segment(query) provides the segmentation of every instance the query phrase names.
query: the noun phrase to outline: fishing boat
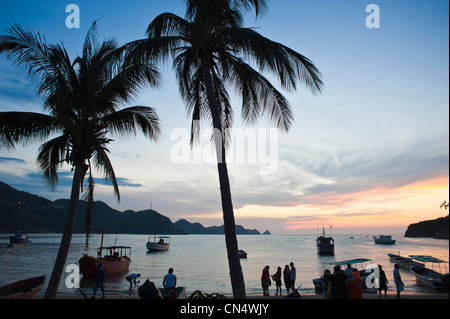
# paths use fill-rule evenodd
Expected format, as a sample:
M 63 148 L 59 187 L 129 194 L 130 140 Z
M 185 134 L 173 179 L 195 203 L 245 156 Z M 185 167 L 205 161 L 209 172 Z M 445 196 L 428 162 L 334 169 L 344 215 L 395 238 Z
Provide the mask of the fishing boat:
M 239 259 L 240 258 L 247 258 L 247 253 L 243 250 L 238 250 Z
M 169 249 L 170 243 L 170 237 L 166 236 L 158 236 L 154 235 L 152 240 L 152 237 L 149 237 L 146 246 L 149 252 L 153 252 L 166 251 Z
M 28 246 L 31 242 L 28 235 L 22 232 L 19 232 L 14 235 L 15 236 L 10 236 L 8 246 L 11 247 L 19 247 Z
M 367 271 L 364 266 L 367 265 L 373 264 L 371 259 L 362 258 L 353 259 L 333 262 L 323 262 L 323 268 L 322 275 L 326 269 L 330 269 L 333 273 L 332 266 L 339 265 L 344 266 L 350 264 L 352 268 L 356 268 L 359 270 L 361 279 L 362 279 L 364 284 L 363 287 L 363 293 L 375 293 L 379 290 L 376 288 L 371 288 L 367 287 L 366 282 L 367 277 L 373 272 Z M 322 278 L 320 277 L 312 280 L 314 285 L 316 294 L 323 294 L 322 285 Z M 361 267 L 355 267 L 359 265 Z
M 445 264 L 449 262 L 447 262 L 431 256 L 417 255 L 410 255 L 410 257 L 420 262 L 427 263 L 431 263 L 433 269 L 428 268 L 423 266 L 415 265 L 410 267 L 411 272 L 415 277 L 418 283 L 433 289 L 439 292 L 441 291 L 448 292 L 449 282 L 449 275 L 446 268 Z M 445 272 L 444 274 L 435 270 L 434 269 L 434 264 L 439 264 L 439 270 L 441 271 L 440 264 L 444 264 L 445 267 Z
M 317 237 L 316 241 L 316 245 L 318 254 L 325 255 L 334 255 L 334 239 L 330 236 L 326 236 L 325 234 L 324 227 L 323 230 L 322 235 Z
M 410 270 L 411 267 L 417 265 L 415 266 L 419 266 L 424 267 L 425 265 L 416 261 L 409 257 L 406 257 L 395 254 L 389 253 L 388 255 L 391 261 L 399 265 L 399 267 L 406 270 Z
M 33 299 L 40 292 L 44 285 L 45 281 L 45 276 L 41 276 L 18 281 L 2 287 L 0 287 L 0 299 Z
M 387 245 L 391 245 L 395 244 L 396 240 L 393 240 L 391 235 L 381 235 L 377 236 L 373 236 L 373 237 L 375 244 Z
M 80 271 L 85 279 L 92 279 L 97 277 L 98 271 L 100 264 L 103 264 L 105 278 L 124 273 L 128 271 L 131 260 L 130 258 L 131 254 L 131 247 L 125 246 L 113 246 L 105 247 L 103 246 L 104 232 L 104 228 L 103 226 L 101 241 L 101 246 L 97 250 L 97 257 L 93 257 L 85 254 L 79 259 Z

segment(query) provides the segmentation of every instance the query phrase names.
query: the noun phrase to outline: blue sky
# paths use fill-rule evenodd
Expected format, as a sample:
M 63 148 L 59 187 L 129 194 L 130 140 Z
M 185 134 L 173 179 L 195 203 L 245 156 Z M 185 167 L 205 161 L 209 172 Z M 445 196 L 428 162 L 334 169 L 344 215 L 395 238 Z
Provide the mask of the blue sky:
M 271 39 L 283 43 L 311 59 L 322 73 L 325 86 L 321 95 L 313 95 L 305 89 L 285 93 L 294 110 L 295 122 L 288 134 L 280 133 L 277 139 L 277 171 L 271 174 L 261 174 L 261 163 L 230 163 L 230 177 L 237 222 L 249 228 L 268 229 L 276 233 L 302 233 L 333 223 L 337 232 L 375 232 L 387 229 L 401 234 L 409 223 L 445 215 L 438 207 L 443 200 L 448 200 L 449 152 L 449 1 L 352 0 L 348 1 L 321 0 L 317 1 L 270 0 L 268 11 L 256 20 L 253 14 L 248 14 L 245 24 Z M 153 144 L 142 138 L 118 140 L 111 145 L 111 159 L 120 182 L 122 200 L 120 204 L 115 201 L 111 188 L 98 179 L 96 198 L 119 210 L 153 208 L 175 220 L 182 218 L 210 225 L 221 225 L 220 198 L 217 173 L 214 163 L 174 163 L 170 154 L 178 142 L 170 138 L 173 131 L 190 129 L 190 122 L 179 94 L 171 65 L 162 66 L 164 80 L 160 89 L 144 89 L 131 105 L 148 105 L 157 109 L 162 121 L 163 134 L 158 144 Z M 93 21 L 99 19 L 99 39 L 114 38 L 123 43 L 144 37 L 145 30 L 152 19 L 162 12 L 171 12 L 184 16 L 184 5 L 182 0 L 150 1 L 0 1 L 0 33 L 16 23 L 40 32 L 50 44 L 63 41 L 73 60 L 79 54 L 87 31 Z M 53 199 L 69 197 L 71 176 L 69 167 L 62 173 L 60 186 L 53 192 L 42 182 L 35 161 L 38 144 L 19 146 L 12 153 L 0 149 L 0 180 L 20 189 Z M 16 110 L 41 112 L 40 104 L 34 93 L 34 85 L 23 72 L 0 56 L 0 111 Z M 235 128 L 269 131 L 271 125 L 264 119 L 252 126 L 244 126 L 240 120 L 240 100 L 236 96 L 232 101 L 235 114 Z M 80 29 L 68 29 L 65 24 L 67 5 L 73 3 L 80 7 Z M 367 17 L 366 8 L 372 2 L 380 8 L 380 29 L 367 29 L 365 22 Z M 197 150 L 208 150 L 209 144 L 206 138 Z

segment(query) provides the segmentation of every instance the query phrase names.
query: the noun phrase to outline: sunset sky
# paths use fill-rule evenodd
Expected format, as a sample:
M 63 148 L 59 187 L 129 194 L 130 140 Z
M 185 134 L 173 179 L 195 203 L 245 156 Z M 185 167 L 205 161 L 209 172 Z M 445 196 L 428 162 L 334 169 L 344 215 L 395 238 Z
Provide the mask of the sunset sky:
M 288 133 L 277 132 L 265 119 L 251 126 L 243 124 L 240 118 L 241 99 L 234 97 L 235 130 L 256 138 L 241 150 L 238 137 L 231 149 L 229 171 L 236 222 L 246 227 L 279 234 L 315 233 L 318 227 L 333 227 L 333 233 L 403 234 L 409 224 L 448 215 L 439 206 L 449 195 L 449 2 L 437 0 L 354 0 L 346 1 L 324 0 L 270 0 L 268 11 L 256 20 L 253 13 L 246 16 L 246 24 L 270 39 L 284 44 L 310 58 L 322 72 L 325 85 L 322 94 L 314 95 L 302 87 L 296 92 L 284 92 L 294 110 L 295 122 Z M 119 180 L 121 203 L 114 200 L 112 188 L 98 178 L 95 197 L 120 210 L 143 210 L 151 207 L 175 221 L 182 218 L 207 225 L 222 225 L 219 185 L 216 164 L 211 161 L 209 135 L 207 129 L 200 145 L 187 155 L 188 163 L 180 159 L 182 137 L 190 128 L 190 121 L 179 93 L 170 63 L 160 66 L 165 78 L 159 89 L 144 89 L 129 106 L 144 105 L 156 108 L 162 122 L 162 135 L 157 145 L 142 138 L 118 139 L 110 145 L 110 157 Z M 121 44 L 145 37 L 145 30 L 154 17 L 166 11 L 185 16 L 183 0 L 95 1 L 78 0 L 62 1 L 0 1 L 0 33 L 16 23 L 44 34 L 48 43 L 63 42 L 73 60 L 79 55 L 87 32 L 92 22 L 99 19 L 99 41 L 114 37 Z M 0 180 L 16 188 L 52 199 L 69 198 L 72 175 L 68 166 L 60 175 L 60 184 L 54 193 L 43 182 L 35 161 L 39 143 L 23 147 L 19 145 L 14 151 L 0 150 Z M 0 111 L 20 111 L 43 112 L 35 92 L 35 84 L 18 68 L 0 55 Z M 80 28 L 66 28 L 66 6 L 73 3 L 80 7 Z M 368 28 L 366 7 L 372 3 L 378 5 L 380 12 L 380 28 Z

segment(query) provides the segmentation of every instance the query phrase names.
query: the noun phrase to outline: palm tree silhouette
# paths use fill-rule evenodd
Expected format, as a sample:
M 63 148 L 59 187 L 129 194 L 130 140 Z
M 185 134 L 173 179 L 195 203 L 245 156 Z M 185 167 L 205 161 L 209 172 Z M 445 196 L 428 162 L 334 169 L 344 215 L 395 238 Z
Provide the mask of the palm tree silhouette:
M 120 46 L 112 39 L 98 43 L 96 37 L 96 21 L 87 33 L 83 48 L 82 55 L 72 62 L 63 44 L 48 45 L 39 34 L 16 25 L 12 26 L 0 39 L 0 53 L 12 60 L 16 65 L 25 67 L 29 75 L 38 79 L 37 93 L 41 97 L 45 114 L 26 112 L 0 112 L 0 148 L 13 150 L 16 144 L 50 139 L 40 146 L 37 157 L 37 162 L 46 182 L 54 189 L 58 183 L 57 171 L 67 164 L 71 166 L 74 172 L 67 221 L 54 267 L 44 298 L 55 298 L 69 250 L 79 203 L 80 192 L 83 188 L 85 176 L 89 173 L 85 195 L 87 202 L 86 226 L 89 234 L 90 217 L 93 209 L 94 184 L 93 169 L 97 169 L 112 185 L 117 199 L 120 200 L 119 188 L 113 166 L 109 159 L 107 147 L 113 140 L 108 137 L 109 133 L 118 136 L 135 135 L 140 132 L 150 139 L 156 141 L 160 133 L 159 119 L 154 109 L 143 106 L 136 106 L 123 109 L 118 108 L 131 99 L 142 85 L 148 84 L 152 86 L 158 85 L 160 74 L 153 65 L 132 60 L 127 52 L 127 46 Z
M 320 72 L 308 58 L 281 44 L 270 40 L 252 29 L 243 27 L 243 13 L 253 7 L 257 13 L 266 8 L 266 1 L 256 0 L 187 0 L 187 11 L 185 19 L 169 12 L 156 17 L 150 24 L 147 30 L 148 39 L 136 41 L 132 44 L 137 53 L 134 55 L 150 61 L 165 60 L 169 56 L 173 56 L 173 63 L 181 94 L 187 104 L 187 111 L 192 114 L 191 145 L 199 138 L 200 120 L 209 120 L 214 130 L 214 141 L 217 157 L 226 245 L 233 293 L 234 298 L 241 299 L 246 297 L 244 280 L 239 258 L 231 193 L 226 158 L 226 146 L 229 142 L 227 133 L 233 122 L 233 112 L 227 86 L 234 86 L 242 98 L 242 117 L 246 123 L 253 123 L 263 115 L 267 115 L 271 122 L 283 131 L 288 131 L 293 121 L 293 114 L 289 102 L 260 72 L 254 69 L 248 60 L 257 66 L 260 71 L 268 71 L 277 76 L 283 89 L 294 91 L 302 83 L 314 93 L 320 92 L 323 85 Z

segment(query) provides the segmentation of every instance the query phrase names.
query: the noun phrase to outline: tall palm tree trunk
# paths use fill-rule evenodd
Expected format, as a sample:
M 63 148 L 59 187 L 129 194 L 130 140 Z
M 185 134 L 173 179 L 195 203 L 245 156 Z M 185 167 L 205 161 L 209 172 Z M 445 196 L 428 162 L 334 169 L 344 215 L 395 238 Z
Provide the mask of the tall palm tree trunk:
M 67 220 L 58 253 L 52 273 L 44 298 L 47 299 L 55 299 L 57 293 L 64 268 L 69 251 L 74 228 L 77 214 L 81 185 L 88 168 L 86 164 L 82 163 L 75 166 L 75 170 L 73 178 L 72 187 Z
M 238 243 L 236 233 L 236 229 L 229 178 L 226 160 L 225 146 L 224 139 L 222 122 L 218 104 L 214 92 L 210 70 L 209 66 L 204 66 L 202 69 L 208 100 L 213 122 L 215 145 L 218 164 L 218 169 L 224 225 L 225 238 L 227 251 L 230 275 L 234 299 L 246 299 L 245 283 L 238 253 Z

